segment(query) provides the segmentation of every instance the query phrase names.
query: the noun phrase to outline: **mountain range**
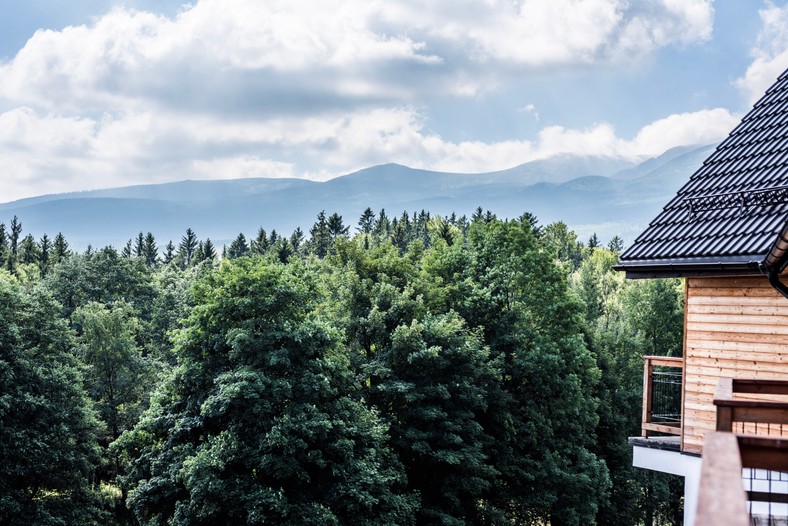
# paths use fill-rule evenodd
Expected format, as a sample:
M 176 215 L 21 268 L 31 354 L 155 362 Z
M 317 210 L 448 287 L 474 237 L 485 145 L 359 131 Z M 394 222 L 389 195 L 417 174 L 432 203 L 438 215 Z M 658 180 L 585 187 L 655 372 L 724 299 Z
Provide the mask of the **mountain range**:
M 562 219 L 584 240 L 594 232 L 604 242 L 618 234 L 629 244 L 714 149 L 714 145 L 678 147 L 639 163 L 604 157 L 561 155 L 500 171 L 474 174 L 449 173 L 415 169 L 396 164 L 379 165 L 321 182 L 299 179 L 255 179 L 189 181 L 39 196 L 0 204 L 0 222 L 8 223 L 15 214 L 23 224 L 23 235 L 30 233 L 37 238 L 62 232 L 73 248 L 122 246 L 139 232 L 152 232 L 161 248 L 170 239 L 177 245 L 187 227 L 191 227 L 200 239 L 211 238 L 217 246 L 228 243 L 242 231 L 249 239 L 261 227 L 287 235 L 299 225 L 307 234 L 319 211 L 342 214 L 345 224 L 354 226 L 365 208 L 384 209 L 390 217 L 424 209 L 436 215 L 471 215 L 478 206 L 491 211 L 501 218 L 514 218 L 527 211 L 536 215 L 542 225 Z

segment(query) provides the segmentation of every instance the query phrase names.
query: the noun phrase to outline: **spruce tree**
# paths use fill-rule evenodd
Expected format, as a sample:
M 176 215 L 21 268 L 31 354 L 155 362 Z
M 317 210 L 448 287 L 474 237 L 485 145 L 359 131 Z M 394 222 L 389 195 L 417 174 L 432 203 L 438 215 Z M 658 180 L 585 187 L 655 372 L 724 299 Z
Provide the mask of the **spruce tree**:
M 327 227 L 330 235 L 333 241 L 340 237 L 347 237 L 350 227 L 343 224 L 343 220 L 342 216 L 335 212 L 327 219 Z
M 28 234 L 19 244 L 17 260 L 24 264 L 34 264 L 38 263 L 39 257 L 39 247 L 32 235 Z
M 316 221 L 310 230 L 310 241 L 313 252 L 320 258 L 324 258 L 329 252 L 331 245 L 331 232 L 329 229 L 328 222 L 326 219 L 325 211 L 321 211 L 318 215 Z
M 624 249 L 624 242 L 622 238 L 617 235 L 616 234 L 609 242 L 607 246 L 608 250 L 617 254 L 620 254 Z
M 55 238 L 53 245 L 53 255 L 52 257 L 54 265 L 58 263 L 70 254 L 69 246 L 65 238 L 60 231 Z
M 185 268 L 191 266 L 195 250 L 196 250 L 198 242 L 196 235 L 191 228 L 187 228 L 186 233 L 182 238 L 179 246 L 178 255 L 182 262 L 182 267 Z
M 300 227 L 297 227 L 293 232 L 290 237 L 290 244 L 292 248 L 294 253 L 297 253 L 303 242 L 304 238 L 304 234 Z
M 266 253 L 268 249 L 269 245 L 269 241 L 265 230 L 262 227 L 258 230 L 256 238 L 251 241 L 250 250 L 253 254 L 262 255 Z
M 6 228 L 4 223 L 0 222 L 0 264 L 5 261 L 7 256 L 9 252 L 9 240 L 6 232 Z
M 375 221 L 373 233 L 380 238 L 384 238 L 388 237 L 390 229 L 390 221 L 385 213 L 385 209 L 381 209 Z
M 46 275 L 51 265 L 51 257 L 52 245 L 46 232 L 39 241 L 39 257 L 38 261 L 40 273 L 42 277 Z
M 15 214 L 10 225 L 11 229 L 9 236 L 9 247 L 10 251 L 7 257 L 6 266 L 11 272 L 13 270 L 17 260 L 19 238 L 22 231 L 22 225 Z
M 175 249 L 174 245 L 170 239 L 165 247 L 165 252 L 163 258 L 163 264 L 167 265 L 172 262 L 175 258 Z
M 203 245 L 203 260 L 209 261 L 213 263 L 217 256 L 216 249 L 209 237 L 207 238 Z
M 373 230 L 374 226 L 375 219 L 375 215 L 373 211 L 370 207 L 367 207 L 362 214 L 359 220 L 357 229 L 360 233 L 365 234 L 371 234 Z
M 230 259 L 234 259 L 242 257 L 248 255 L 249 249 L 246 239 L 243 233 L 239 233 L 239 234 L 231 243 L 227 249 L 227 257 Z
M 157 266 L 158 262 L 158 249 L 156 245 L 155 239 L 152 233 L 148 232 L 145 238 L 143 246 L 143 255 L 145 262 L 148 267 L 153 267 Z

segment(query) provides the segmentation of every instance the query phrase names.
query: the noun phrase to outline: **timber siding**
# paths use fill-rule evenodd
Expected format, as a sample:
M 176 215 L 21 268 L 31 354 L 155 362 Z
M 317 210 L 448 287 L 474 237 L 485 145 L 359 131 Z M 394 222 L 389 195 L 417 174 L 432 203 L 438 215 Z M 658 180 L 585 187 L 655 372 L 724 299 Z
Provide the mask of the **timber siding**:
M 719 377 L 750 379 L 788 379 L 788 301 L 772 288 L 765 277 L 753 277 L 705 278 L 686 278 L 686 290 L 684 360 L 684 392 L 682 450 L 695 453 L 702 452 L 703 436 L 706 432 L 715 430 L 716 412 L 712 401 Z

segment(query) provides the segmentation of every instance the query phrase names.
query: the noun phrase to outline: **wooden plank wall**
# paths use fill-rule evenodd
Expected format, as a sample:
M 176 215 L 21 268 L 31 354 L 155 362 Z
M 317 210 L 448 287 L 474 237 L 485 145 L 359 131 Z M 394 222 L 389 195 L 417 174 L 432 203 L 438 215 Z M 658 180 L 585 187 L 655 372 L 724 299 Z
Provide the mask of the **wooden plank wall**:
M 732 277 L 728 278 L 687 278 L 685 342 L 684 399 L 682 450 L 690 452 L 701 453 L 704 433 L 715 430 L 716 413 L 712 401 L 718 377 L 770 379 L 788 379 L 788 300 L 772 289 L 765 277 Z

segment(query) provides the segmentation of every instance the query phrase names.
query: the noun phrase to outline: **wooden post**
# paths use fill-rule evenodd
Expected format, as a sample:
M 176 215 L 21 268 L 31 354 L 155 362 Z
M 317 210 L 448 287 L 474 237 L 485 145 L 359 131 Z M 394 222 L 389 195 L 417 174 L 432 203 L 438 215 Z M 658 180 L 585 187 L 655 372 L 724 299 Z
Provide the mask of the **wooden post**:
M 653 366 L 650 357 L 644 357 L 644 373 L 643 396 L 643 402 L 642 427 L 642 436 L 647 438 L 649 435 L 649 431 L 645 425 L 651 423 L 652 395 L 652 378 Z
M 733 407 L 720 404 L 724 402 L 732 400 L 733 379 L 729 378 L 719 378 L 717 388 L 715 393 L 714 402 L 717 407 L 716 422 L 716 431 L 732 431 L 733 415 Z
M 695 526 L 748 526 L 750 523 L 746 507 L 746 499 L 742 484 L 742 463 L 739 453 L 739 447 L 736 436 L 732 433 L 710 432 L 705 435 L 698 503 Z

